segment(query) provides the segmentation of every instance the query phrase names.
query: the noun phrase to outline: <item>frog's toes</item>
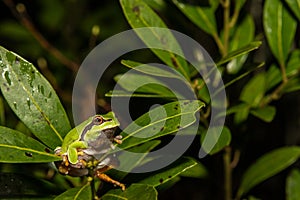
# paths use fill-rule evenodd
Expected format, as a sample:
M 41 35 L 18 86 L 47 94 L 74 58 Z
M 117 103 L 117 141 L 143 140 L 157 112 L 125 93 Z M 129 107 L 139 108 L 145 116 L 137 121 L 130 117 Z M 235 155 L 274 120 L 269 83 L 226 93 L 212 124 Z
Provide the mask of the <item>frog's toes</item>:
M 123 136 L 119 135 L 114 138 L 114 142 L 118 143 L 116 144 L 121 144 L 122 142 L 122 137 Z
M 60 156 L 61 156 L 61 147 L 56 147 L 54 151 L 54 154 Z

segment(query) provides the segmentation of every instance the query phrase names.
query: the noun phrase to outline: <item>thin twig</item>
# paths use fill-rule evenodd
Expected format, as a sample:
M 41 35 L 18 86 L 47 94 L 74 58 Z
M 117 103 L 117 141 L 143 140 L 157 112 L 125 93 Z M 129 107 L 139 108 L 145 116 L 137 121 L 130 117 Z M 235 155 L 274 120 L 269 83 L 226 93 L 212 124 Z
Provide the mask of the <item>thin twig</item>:
M 26 10 L 26 8 L 24 4 L 20 4 L 16 5 L 15 4 L 12 0 L 3 0 L 4 3 L 8 6 L 15 17 L 20 20 L 21 24 L 28 30 L 44 49 L 51 53 L 52 55 L 64 65 L 68 68 L 74 72 L 77 72 L 79 65 L 66 57 L 59 50 L 49 43 L 46 39 L 36 28 L 30 19 L 30 18 Z
M 225 192 L 224 199 L 227 200 L 232 200 L 232 176 L 231 159 L 231 147 L 227 146 L 228 147 L 225 147 L 223 156 L 224 168 L 224 194 Z
M 230 0 L 224 0 L 222 3 L 224 9 L 224 13 L 223 17 L 224 23 L 223 21 L 224 25 L 223 24 L 224 28 L 224 55 L 222 55 L 223 57 L 227 55 L 228 51 L 229 38 L 230 26 L 229 22 L 230 14 Z

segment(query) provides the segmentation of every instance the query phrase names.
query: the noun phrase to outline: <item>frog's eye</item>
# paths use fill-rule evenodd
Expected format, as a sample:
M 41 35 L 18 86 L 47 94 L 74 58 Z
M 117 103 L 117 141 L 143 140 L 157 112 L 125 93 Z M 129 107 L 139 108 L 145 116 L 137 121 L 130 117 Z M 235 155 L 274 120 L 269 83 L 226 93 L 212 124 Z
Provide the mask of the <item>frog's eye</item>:
M 95 125 L 99 125 L 103 123 L 104 120 L 103 119 L 101 116 L 96 116 L 93 120 L 93 124 Z

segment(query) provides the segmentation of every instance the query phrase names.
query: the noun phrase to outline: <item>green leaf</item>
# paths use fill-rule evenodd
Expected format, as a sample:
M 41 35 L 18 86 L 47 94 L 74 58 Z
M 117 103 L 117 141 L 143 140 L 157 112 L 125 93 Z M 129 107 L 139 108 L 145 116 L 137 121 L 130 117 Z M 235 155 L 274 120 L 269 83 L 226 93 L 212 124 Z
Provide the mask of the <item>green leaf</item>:
M 201 164 L 202 163 L 196 161 L 197 164 L 190 168 L 186 170 L 181 173 L 180 172 L 180 176 L 184 177 L 197 178 L 204 178 L 208 176 L 208 172 L 205 166 Z
M 0 48 L 0 72 L 2 75 L 0 79 L 0 87 L 3 95 L 11 108 L 21 120 L 32 132 L 35 136 L 48 146 L 53 149 L 56 147 L 61 145 L 63 138 L 67 132 L 71 129 L 70 124 L 64 109 L 59 100 L 55 92 L 49 83 L 36 69 L 33 65 L 17 55 L 1 47 Z
M 240 10 L 243 6 L 245 4 L 246 0 L 237 0 L 239 1 L 235 1 L 235 6 L 236 8 L 234 9 Z
M 264 95 L 265 91 L 265 86 L 266 78 L 265 73 L 259 73 L 249 80 L 249 81 L 244 87 L 242 91 L 239 99 L 242 101 L 247 103 L 253 107 L 258 107 Z
M 213 148 L 208 152 L 211 156 L 212 155 L 219 152 L 220 151 L 230 144 L 231 140 L 231 134 L 230 130 L 226 127 L 224 126 L 222 130 L 221 134 L 218 138 L 218 135 L 215 133 L 218 133 L 218 129 L 220 129 L 220 127 L 216 128 L 217 127 L 212 127 L 211 130 L 210 134 L 214 134 L 215 136 L 210 137 L 211 141 L 204 141 L 210 143 L 215 144 Z M 206 137 L 206 134 L 207 132 L 201 134 L 201 145 Z M 203 145 L 203 149 L 206 151 L 205 147 L 207 146 L 205 145 Z M 208 145 L 209 148 L 212 145 Z
M 244 104 L 245 106 L 241 108 L 239 112 L 236 112 L 235 116 L 234 114 L 234 123 L 236 124 L 240 124 L 245 121 L 247 120 L 250 110 L 250 108 L 251 106 L 247 104 Z
M 175 100 L 177 99 L 173 93 L 171 95 L 171 93 L 167 95 L 168 94 L 164 94 L 163 96 L 160 94 L 143 93 L 139 93 L 135 92 L 136 93 L 129 92 L 122 90 L 112 90 L 114 91 L 110 91 L 104 95 L 107 97 L 133 97 L 150 98 L 158 98 L 171 99 Z
M 291 79 L 290 79 L 287 84 L 283 87 L 282 91 L 284 92 L 282 93 L 288 93 L 300 90 L 300 78 L 296 77 Z
M 146 178 L 140 181 L 139 183 L 141 183 L 154 186 L 155 187 L 159 186 L 171 180 L 182 173 L 191 168 L 197 165 L 197 162 L 194 160 L 189 158 L 183 157 L 173 163 L 169 166 L 158 171 L 150 175 Z
M 218 115 L 224 116 L 224 114 L 226 115 L 235 114 L 233 113 L 243 112 L 241 111 L 247 108 L 249 108 L 249 105 L 245 103 L 241 103 L 239 104 L 238 104 L 228 108 L 226 111 L 226 113 L 222 114 L 224 113 L 222 113 Z
M 130 68 L 134 71 L 141 73 L 139 74 L 135 73 L 131 71 L 127 72 L 121 80 L 119 76 L 115 77 L 116 81 L 120 85 L 125 89 L 129 91 L 135 91 L 141 93 L 160 94 L 158 95 L 164 98 L 167 97 L 180 98 L 184 97 L 178 92 L 180 87 L 185 89 L 181 89 L 181 93 L 185 94 L 188 93 L 193 94 L 193 89 L 183 76 L 175 70 L 171 68 L 157 66 L 153 65 L 143 64 L 138 62 L 127 60 L 123 60 L 122 64 Z M 174 85 L 179 86 L 173 88 L 171 92 L 169 88 Z M 168 85 L 166 84 L 172 80 L 172 85 Z M 155 83 L 150 85 L 146 83 Z M 176 95 L 175 97 L 174 92 Z
M 217 26 L 215 17 L 214 13 L 214 9 L 211 7 L 203 7 L 195 6 L 188 4 L 180 3 L 179 1 L 175 0 L 173 0 L 173 2 L 189 19 L 201 29 L 208 33 L 208 34 L 216 36 L 217 34 Z
M 287 76 L 290 77 L 294 76 L 298 74 L 299 74 L 300 68 L 300 49 L 296 49 L 294 50 L 292 51 L 294 52 L 291 52 L 287 65 L 286 72 Z
M 158 145 L 160 144 L 160 141 L 158 140 L 152 140 L 154 141 L 150 141 L 139 146 L 136 146 L 129 149 L 130 152 L 136 152 L 141 154 L 127 154 L 122 153 L 119 155 L 118 156 L 118 160 L 121 160 L 120 165 L 117 170 L 112 169 L 105 174 L 107 174 L 117 180 L 122 180 L 128 173 L 124 171 L 122 171 L 122 169 L 126 169 L 126 171 L 130 171 L 130 169 L 132 169 L 140 165 L 141 163 L 144 159 L 147 154 L 143 154 L 146 152 L 149 152 Z
M 144 1 L 140 0 L 133 0 L 129 1 L 125 0 L 120 0 L 121 5 L 126 18 L 131 27 L 135 30 L 137 34 L 146 45 L 150 47 L 153 52 L 164 62 L 169 66 L 170 66 L 177 70 L 182 74 L 189 80 L 189 69 L 186 61 L 182 58 L 184 55 L 177 41 L 165 24 L 161 19 Z M 147 27 L 147 30 L 143 29 L 137 29 L 138 28 Z
M 272 151 L 266 154 L 261 157 L 253 164 L 247 169 L 243 176 L 237 195 L 239 197 L 246 193 L 252 188 L 267 179 L 278 173 L 292 164 L 299 159 L 300 155 L 300 147 L 290 146 L 292 147 L 283 147 Z
M 258 41 L 254 41 L 245 46 L 233 51 L 219 61 L 216 65 L 219 66 L 232 60 L 238 57 L 246 54 L 254 50 L 259 48 L 262 43 L 263 42 Z
M 115 189 L 111 190 L 105 194 L 100 198 L 103 200 L 137 200 L 141 199 L 146 200 L 157 200 L 157 196 L 158 194 L 154 187 L 149 185 L 141 184 L 133 184 L 129 187 L 124 191 L 123 191 L 120 189 Z
M 299 74 L 300 68 L 300 64 L 299 66 L 300 60 L 300 50 L 298 49 L 295 50 L 294 49 L 289 58 L 286 69 L 286 74 L 288 78 L 290 78 Z M 280 71 L 279 67 L 275 65 L 271 65 L 271 66 L 267 72 L 266 75 L 267 82 L 266 87 L 267 91 L 268 90 L 272 88 L 276 85 L 280 83 L 282 80 L 281 72 Z
M 274 119 L 276 112 L 276 108 L 272 106 L 266 106 L 266 107 L 254 109 L 250 111 L 251 114 L 257 117 L 266 122 L 270 122 Z
M 247 15 L 243 20 L 237 27 L 234 33 L 231 41 L 229 47 L 229 52 L 231 52 L 245 46 L 253 40 L 254 36 L 255 29 L 254 22 L 251 16 Z M 241 68 L 245 62 L 247 58 L 247 55 L 244 55 L 232 60 L 227 64 L 227 68 L 226 68 L 229 74 L 234 74 L 238 72 Z
M 159 106 L 151 110 L 140 117 L 132 123 L 125 128 L 121 134 L 123 137 L 122 144 L 118 147 L 125 149 L 135 146 L 159 137 L 177 132 L 178 130 L 189 126 L 196 121 L 195 113 L 201 109 L 204 105 L 204 103 L 197 101 L 181 100 L 183 101 L 178 101 L 169 103 L 162 106 Z
M 32 138 L 27 136 L 20 132 L 4 127 L 0 127 L 0 162 L 11 163 L 28 163 L 45 162 L 49 162 L 56 161 L 61 159 L 60 157 L 56 156 L 45 146 Z
M 287 178 L 286 183 L 286 199 L 289 200 L 299 200 L 300 198 L 300 189 L 299 191 L 300 185 L 300 171 L 297 169 L 293 169 Z
M 280 0 L 266 0 L 265 2 L 263 14 L 263 22 L 264 28 L 268 43 L 270 47 L 272 52 L 280 64 L 281 66 L 285 66 L 285 62 L 287 59 L 296 31 L 297 22 L 295 20 L 291 15 L 287 9 L 285 8 Z
M 4 125 L 5 123 L 5 115 L 4 102 L 3 98 L 0 96 L 0 126 Z
M 168 88 L 167 89 L 167 85 L 160 80 L 155 78 L 151 76 L 139 74 L 127 73 L 125 74 L 116 75 L 114 78 L 118 85 L 120 86 L 127 91 L 133 93 L 133 92 L 147 94 L 152 94 L 157 95 L 162 98 L 167 97 L 171 97 L 176 98 L 175 94 Z M 177 94 L 179 99 L 183 98 L 184 97 L 179 94 Z M 114 90 L 112 94 L 113 96 L 114 94 Z M 149 83 L 150 84 L 145 84 L 145 83 Z
M 160 77 L 174 78 L 179 79 L 184 81 L 185 79 L 182 75 L 175 70 L 171 69 L 168 69 L 168 72 L 166 69 L 160 68 L 157 66 L 150 65 L 148 64 L 144 64 L 137 62 L 129 60 L 122 60 L 121 63 L 125 66 L 129 68 L 133 69 L 139 72 L 149 75 Z
M 293 12 L 294 14 L 298 19 L 300 22 L 300 1 L 298 0 L 285 0 L 285 1 Z
M 87 200 L 92 199 L 92 193 L 90 185 L 90 183 L 88 183 L 81 187 L 78 187 L 69 189 L 55 198 L 54 200 Z

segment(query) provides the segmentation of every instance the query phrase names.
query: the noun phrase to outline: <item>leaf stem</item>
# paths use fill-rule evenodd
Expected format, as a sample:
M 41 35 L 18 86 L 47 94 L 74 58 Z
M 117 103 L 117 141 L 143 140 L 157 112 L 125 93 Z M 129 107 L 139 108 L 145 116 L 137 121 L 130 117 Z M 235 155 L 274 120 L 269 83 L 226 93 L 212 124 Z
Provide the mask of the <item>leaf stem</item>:
M 223 156 L 224 168 L 224 199 L 227 200 L 231 200 L 232 198 L 232 175 L 231 158 L 231 148 L 232 147 L 229 146 L 225 147 Z
M 224 9 L 223 19 L 224 21 L 223 20 L 224 26 L 224 51 L 222 56 L 224 57 L 225 56 L 228 54 L 229 35 L 230 27 L 230 0 L 225 0 L 221 1 L 222 3 L 222 5 Z
M 283 88 L 287 85 L 288 81 L 288 78 L 286 81 L 282 81 L 282 83 L 270 94 L 266 96 L 265 97 L 262 101 L 260 105 L 260 107 L 263 107 L 267 105 L 273 101 L 273 100 L 277 100 L 282 96 L 282 92 Z
M 231 19 L 229 23 L 229 25 L 231 28 L 235 26 L 236 23 L 240 12 L 240 8 L 235 4 L 235 6 L 233 14 Z
M 280 62 L 280 67 L 281 71 L 282 75 L 281 73 L 282 77 L 282 81 L 284 85 L 286 82 L 287 84 L 288 80 L 286 72 L 286 67 L 284 62 L 282 62 L 281 64 Z

